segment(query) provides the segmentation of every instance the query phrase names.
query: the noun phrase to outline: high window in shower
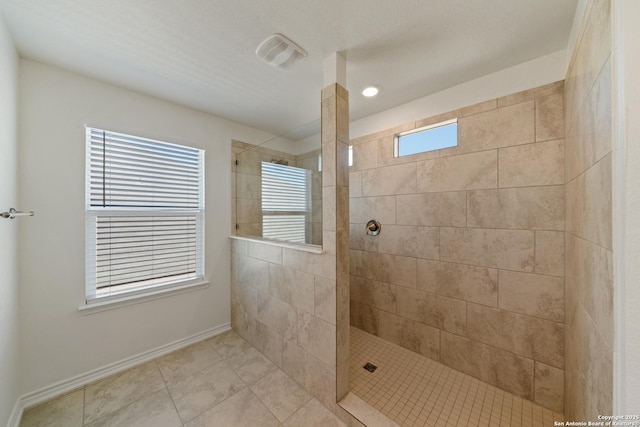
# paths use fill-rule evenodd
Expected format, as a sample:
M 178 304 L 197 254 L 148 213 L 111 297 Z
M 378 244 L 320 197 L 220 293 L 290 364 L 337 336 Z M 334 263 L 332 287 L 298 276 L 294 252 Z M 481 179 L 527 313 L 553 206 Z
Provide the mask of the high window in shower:
M 394 136 L 394 156 L 399 157 L 446 148 L 457 146 L 457 119 L 454 119 L 399 133 Z

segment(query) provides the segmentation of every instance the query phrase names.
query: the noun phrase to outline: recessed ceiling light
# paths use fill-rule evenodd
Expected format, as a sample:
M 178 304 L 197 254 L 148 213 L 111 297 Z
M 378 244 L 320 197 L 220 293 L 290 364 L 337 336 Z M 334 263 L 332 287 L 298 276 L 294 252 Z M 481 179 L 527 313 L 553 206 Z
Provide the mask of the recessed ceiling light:
M 372 97 L 378 94 L 379 93 L 379 89 L 377 87 L 373 86 L 369 86 L 362 91 L 362 94 L 366 97 Z

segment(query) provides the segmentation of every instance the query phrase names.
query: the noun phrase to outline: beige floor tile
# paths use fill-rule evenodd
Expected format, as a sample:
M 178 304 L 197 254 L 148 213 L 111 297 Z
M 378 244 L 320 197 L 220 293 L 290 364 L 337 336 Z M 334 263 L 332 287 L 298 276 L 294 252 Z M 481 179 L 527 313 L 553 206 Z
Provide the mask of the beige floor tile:
M 209 410 L 185 425 L 185 427 L 240 427 L 255 426 L 274 427 L 279 425 L 278 421 L 252 392 L 248 388 L 237 393 L 218 405 Z
M 283 423 L 283 427 L 346 427 L 346 425 L 332 413 L 327 409 L 316 399 L 312 399 Z
M 165 389 L 148 396 L 105 416 L 86 426 L 88 427 L 181 427 L 182 424 L 168 393 Z
M 161 357 L 156 360 L 159 368 L 167 384 L 184 378 L 213 365 L 222 360 L 216 351 L 211 347 L 210 343 L 203 341 L 171 353 Z
M 224 359 L 228 359 L 238 355 L 252 346 L 235 332 L 232 330 L 209 339 L 206 342 L 210 343 L 219 355 Z
M 252 347 L 225 362 L 235 371 L 246 384 L 251 384 L 259 380 L 268 374 L 277 370 L 278 368 L 257 350 Z
M 89 423 L 166 387 L 155 361 L 153 361 L 87 386 L 85 390 L 84 423 Z
M 27 410 L 23 414 L 20 427 L 74 427 L 83 425 L 83 416 L 84 388 L 62 396 Z
M 269 374 L 251 386 L 253 392 L 277 418 L 281 421 L 285 420 L 299 409 L 313 397 L 294 381 L 280 370 Z
M 238 376 L 223 360 L 217 364 L 174 383 L 168 385 L 169 391 L 181 418 L 183 422 L 187 422 L 246 387 L 246 386 Z

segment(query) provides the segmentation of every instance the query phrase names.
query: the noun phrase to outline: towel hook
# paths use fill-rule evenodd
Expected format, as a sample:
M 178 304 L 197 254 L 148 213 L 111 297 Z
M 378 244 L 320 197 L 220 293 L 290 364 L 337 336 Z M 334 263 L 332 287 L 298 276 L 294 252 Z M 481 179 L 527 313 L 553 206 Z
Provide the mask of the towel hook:
M 15 219 L 16 217 L 23 216 L 34 216 L 34 212 L 33 211 L 25 212 L 19 211 L 14 208 L 10 208 L 8 212 L 4 212 L 0 213 L 0 217 L 7 219 Z

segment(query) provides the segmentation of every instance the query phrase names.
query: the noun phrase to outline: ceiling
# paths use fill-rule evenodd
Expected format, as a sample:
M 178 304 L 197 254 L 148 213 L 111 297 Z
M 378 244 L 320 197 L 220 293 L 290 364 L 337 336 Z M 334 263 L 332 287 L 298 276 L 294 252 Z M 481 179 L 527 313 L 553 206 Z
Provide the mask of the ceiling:
M 350 93 L 350 114 L 352 120 L 376 113 L 478 77 L 566 48 L 577 0 L 0 0 L 0 8 L 20 55 L 71 70 L 277 134 L 295 129 L 320 118 L 319 100 L 323 82 L 323 59 L 336 51 L 347 58 L 347 88 Z M 308 52 L 307 60 L 286 71 L 272 68 L 254 55 L 259 43 L 273 33 L 283 33 Z M 382 90 L 376 98 L 366 99 L 359 93 L 368 84 L 378 85 Z

